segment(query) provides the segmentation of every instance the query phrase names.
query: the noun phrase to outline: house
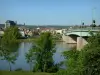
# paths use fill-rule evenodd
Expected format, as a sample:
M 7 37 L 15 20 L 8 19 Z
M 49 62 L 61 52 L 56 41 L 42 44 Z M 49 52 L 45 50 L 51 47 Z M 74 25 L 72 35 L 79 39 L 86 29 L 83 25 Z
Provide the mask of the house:
M 11 26 L 15 26 L 17 23 L 13 21 L 9 20 L 8 19 L 5 23 L 5 28 L 7 28 Z
M 0 29 L 0 36 L 1 38 L 4 34 L 4 31 L 1 27 Z
M 24 36 L 25 38 L 25 32 L 21 30 L 19 32 L 23 38 Z
M 60 30 L 55 30 L 56 34 L 62 34 L 63 33 L 62 29 L 58 29 Z

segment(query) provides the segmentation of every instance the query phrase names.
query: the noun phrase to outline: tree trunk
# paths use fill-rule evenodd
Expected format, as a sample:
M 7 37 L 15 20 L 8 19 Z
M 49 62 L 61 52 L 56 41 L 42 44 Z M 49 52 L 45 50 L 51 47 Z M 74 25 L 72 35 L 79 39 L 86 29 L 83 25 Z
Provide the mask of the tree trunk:
M 9 61 L 8 60 L 9 66 L 9 71 L 11 71 L 11 65 Z
M 46 72 L 46 61 L 45 61 L 43 69 L 43 72 Z

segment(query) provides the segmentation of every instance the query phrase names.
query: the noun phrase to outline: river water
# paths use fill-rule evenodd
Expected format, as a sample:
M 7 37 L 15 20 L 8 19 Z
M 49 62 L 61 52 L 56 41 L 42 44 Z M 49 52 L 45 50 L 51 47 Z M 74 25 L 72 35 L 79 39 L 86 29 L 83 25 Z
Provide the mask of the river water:
M 18 56 L 16 62 L 15 60 L 15 64 L 11 64 L 12 70 L 16 70 L 16 69 L 20 68 L 24 70 L 30 70 L 30 66 L 29 65 L 26 61 L 25 56 L 25 52 L 26 54 L 31 47 L 32 47 L 32 43 L 27 42 L 24 42 L 20 43 L 18 50 Z M 54 62 L 56 63 L 60 63 L 58 62 L 64 61 L 64 57 L 62 55 L 63 50 L 64 51 L 71 50 L 71 48 L 77 46 L 74 44 L 67 44 L 64 42 L 57 42 L 56 45 L 56 52 L 53 56 Z M 0 60 L 0 70 L 9 70 L 9 65 L 7 61 L 5 60 Z

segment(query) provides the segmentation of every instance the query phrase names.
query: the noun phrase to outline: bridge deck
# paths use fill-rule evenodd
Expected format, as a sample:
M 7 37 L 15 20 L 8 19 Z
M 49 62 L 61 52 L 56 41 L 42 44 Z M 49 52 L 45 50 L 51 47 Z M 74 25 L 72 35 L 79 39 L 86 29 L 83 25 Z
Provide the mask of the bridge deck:
M 93 27 L 95 28 L 91 27 L 86 27 L 88 28 L 71 28 L 67 31 L 66 31 L 65 35 L 71 35 L 84 36 L 90 36 L 89 31 L 91 31 L 95 33 L 99 31 L 100 31 L 100 27 Z

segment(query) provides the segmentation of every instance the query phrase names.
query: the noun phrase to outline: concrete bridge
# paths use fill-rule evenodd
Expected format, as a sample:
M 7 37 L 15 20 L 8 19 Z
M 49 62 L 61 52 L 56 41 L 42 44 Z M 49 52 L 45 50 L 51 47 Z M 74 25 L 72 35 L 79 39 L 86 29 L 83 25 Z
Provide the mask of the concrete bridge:
M 88 43 L 87 40 L 88 37 L 92 35 L 89 34 L 89 31 L 93 32 L 94 34 L 100 31 L 100 27 L 93 27 L 95 28 L 91 27 L 87 27 L 83 28 L 71 28 L 66 31 L 64 31 L 62 38 L 64 39 L 62 40 L 69 44 L 77 44 L 77 49 L 79 50 L 85 46 L 83 45 L 86 45 Z

